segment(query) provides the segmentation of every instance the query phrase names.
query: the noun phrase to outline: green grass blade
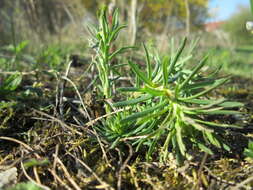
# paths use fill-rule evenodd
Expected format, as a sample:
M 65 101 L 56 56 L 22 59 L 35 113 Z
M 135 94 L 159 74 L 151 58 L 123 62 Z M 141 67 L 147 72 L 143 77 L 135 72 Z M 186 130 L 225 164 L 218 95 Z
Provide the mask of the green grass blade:
M 204 133 L 207 138 L 208 139 L 210 143 L 219 148 L 221 148 L 221 145 L 219 141 L 215 136 L 213 133 L 206 132 Z
M 195 119 L 194 119 L 196 122 L 211 126 L 219 127 L 224 128 L 243 128 L 240 126 L 233 125 L 227 124 L 225 124 L 213 122 L 206 121 Z
M 169 58 L 166 56 L 165 56 L 162 63 L 163 75 L 163 85 L 166 86 L 167 86 L 168 82 L 169 75 L 168 74 L 168 70 Z
M 201 143 L 197 143 L 198 147 L 203 151 L 211 155 L 213 155 L 213 152 L 210 150 L 212 149 L 210 149 L 203 144 Z
M 160 68 L 161 64 L 161 61 L 159 55 L 155 55 L 154 59 L 155 63 L 155 67 L 153 72 L 152 75 L 152 79 L 154 79 L 154 82 L 156 78 L 158 73 L 159 73 Z
M 253 151 L 249 149 L 245 149 L 243 153 L 244 155 L 248 157 L 253 158 Z
M 208 126 L 202 125 L 201 125 L 196 122 L 192 119 L 188 117 L 187 117 L 183 119 L 185 120 L 183 121 L 187 124 L 188 124 L 192 126 L 196 129 L 200 131 L 202 131 L 213 132 L 214 130 L 207 127 Z
M 182 89 L 187 83 L 188 85 L 188 83 L 192 78 L 205 64 L 208 58 L 208 55 L 206 56 L 202 59 L 198 65 L 192 72 L 185 80 L 180 86 L 179 88 Z
M 145 49 L 146 58 L 147 66 L 147 70 L 148 78 L 151 79 L 152 75 L 152 70 L 151 66 L 150 57 L 148 50 L 145 44 L 146 43 L 143 43 L 144 51 Z
M 120 107 L 134 105 L 148 100 L 152 98 L 154 96 L 150 95 L 144 95 L 138 98 L 125 101 L 118 102 L 113 104 L 114 107 Z
M 175 66 L 175 65 L 177 62 L 182 52 L 185 47 L 187 39 L 188 38 L 184 38 L 184 39 L 174 58 L 172 60 L 169 66 L 168 73 L 169 76 L 172 72 Z
M 192 104 L 205 105 L 210 103 L 211 101 L 212 103 L 212 100 L 198 99 L 190 99 L 188 100 L 184 100 L 184 102 L 191 103 Z
M 126 47 L 123 47 L 115 51 L 109 56 L 109 60 L 110 60 L 117 55 L 125 52 L 130 49 L 134 48 L 136 47 L 130 46 Z
M 118 91 L 123 92 L 140 92 L 140 88 L 134 87 L 120 87 L 122 88 L 117 88 Z
M 127 27 L 126 25 L 121 25 L 119 26 L 111 32 L 109 39 L 109 43 L 110 43 L 116 39 L 118 35 L 121 30 Z
M 158 118 L 159 117 L 168 111 L 170 111 L 168 110 L 172 107 L 169 106 L 168 107 L 164 107 L 166 108 L 162 110 L 152 114 L 148 115 L 144 117 L 140 120 L 139 120 L 137 124 L 141 124 L 151 120 L 155 118 Z
M 184 100 L 184 102 L 195 104 L 202 105 L 208 105 L 213 104 L 218 101 L 221 100 L 225 100 L 223 99 L 216 100 L 208 99 L 190 99 L 188 100 Z
M 187 85 L 187 90 L 195 90 L 204 88 L 204 87 L 212 85 L 215 81 L 215 79 L 211 80 L 210 80 L 199 82 L 192 84 Z
M 165 101 L 161 103 L 156 105 L 156 106 L 151 107 L 143 111 L 135 113 L 121 120 L 122 125 L 123 124 L 133 120 L 135 120 L 142 117 L 146 116 L 146 115 L 162 108 L 168 104 L 168 101 Z
M 229 110 L 216 110 L 212 111 L 211 109 L 211 111 L 207 110 L 196 110 L 196 112 L 207 115 L 227 115 L 240 114 L 240 113 L 239 111 Z
M 144 92 L 150 94 L 154 96 L 163 96 L 167 93 L 165 91 L 156 89 L 154 88 L 150 88 L 146 86 L 143 88 L 139 90 L 142 92 Z
M 249 141 L 248 146 L 248 148 L 252 150 L 253 152 L 253 141 Z
M 185 100 L 194 99 L 204 95 L 208 93 L 214 89 L 222 85 L 228 81 L 229 81 L 230 78 L 223 78 L 225 79 L 220 79 L 215 81 L 214 85 L 207 89 L 201 92 L 189 97 L 183 98 L 178 98 L 181 100 Z
M 131 68 L 138 77 L 144 82 L 149 85 L 153 87 L 154 86 L 153 82 L 144 75 L 140 70 L 137 65 L 133 63 L 130 61 L 128 62 Z
M 113 13 L 112 24 L 112 30 L 116 29 L 118 27 L 119 23 L 119 18 L 118 20 L 119 16 L 119 12 L 117 7 Z
M 196 108 L 190 108 L 190 110 L 195 110 L 193 109 L 198 110 L 203 110 L 201 109 L 205 110 L 203 109 L 207 110 L 205 109 L 211 109 L 209 108 L 215 107 L 216 108 L 212 108 L 214 109 L 218 108 L 216 109 L 218 110 L 223 108 L 217 107 L 214 106 L 216 106 L 225 102 L 225 99 L 219 99 L 217 100 L 212 100 L 214 101 L 209 103 L 209 104 Z
M 227 101 L 229 102 L 225 102 L 221 104 L 218 105 L 225 108 L 229 108 L 240 107 L 244 106 L 244 104 L 239 102 L 231 102 Z
M 185 156 L 186 152 L 186 148 L 183 142 L 182 133 L 182 127 L 184 127 L 179 125 L 181 124 L 177 123 L 175 125 L 176 133 L 177 141 L 179 148 L 180 151 L 183 156 Z

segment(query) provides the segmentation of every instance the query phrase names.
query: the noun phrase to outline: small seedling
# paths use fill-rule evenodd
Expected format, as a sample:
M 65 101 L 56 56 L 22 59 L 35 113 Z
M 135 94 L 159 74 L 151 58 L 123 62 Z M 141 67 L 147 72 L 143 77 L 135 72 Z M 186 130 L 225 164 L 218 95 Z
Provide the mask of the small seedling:
M 89 30 L 92 36 L 91 43 L 92 48 L 96 51 L 96 57 L 94 61 L 97 68 L 99 77 L 101 84 L 100 88 L 103 95 L 105 99 L 111 98 L 112 94 L 112 84 L 115 80 L 109 78 L 113 75 L 113 68 L 118 66 L 116 65 L 111 65 L 112 59 L 118 55 L 125 52 L 132 47 L 126 46 L 128 47 L 122 47 L 111 52 L 113 43 L 118 37 L 120 31 L 126 27 L 126 25 L 120 25 L 118 18 L 118 10 L 114 11 L 111 24 L 109 22 L 107 16 L 107 9 L 105 8 L 101 10 L 99 17 L 99 24 L 98 28 L 94 26 L 89 25 Z M 106 113 L 110 113 L 110 108 L 107 104 L 106 109 Z
M 248 146 L 249 147 L 244 149 L 244 154 L 245 156 L 250 158 L 253 159 L 253 141 L 249 141 Z

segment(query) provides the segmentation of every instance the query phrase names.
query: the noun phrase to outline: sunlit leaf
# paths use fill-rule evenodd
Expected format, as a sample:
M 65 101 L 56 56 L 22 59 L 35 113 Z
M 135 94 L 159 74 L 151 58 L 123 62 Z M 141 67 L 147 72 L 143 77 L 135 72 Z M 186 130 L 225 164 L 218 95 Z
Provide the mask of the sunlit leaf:
M 137 65 L 133 63 L 130 61 L 128 62 L 130 66 L 135 73 L 142 81 L 151 86 L 154 86 L 153 82 L 144 75 L 140 70 Z
M 135 120 L 142 117 L 147 115 L 148 114 L 153 112 L 162 108 L 167 104 L 169 103 L 166 101 L 165 101 L 152 107 L 148 108 L 143 111 L 135 113 L 127 117 L 122 120 L 121 121 L 122 125 L 124 123 L 126 123 L 132 120 Z
M 211 155 L 213 155 L 213 154 L 212 150 L 207 147 L 203 144 L 201 143 L 197 143 L 198 147 L 203 151 Z
M 137 104 L 150 99 L 154 96 L 151 95 L 144 95 L 138 98 L 125 101 L 114 103 L 113 106 L 117 107 L 128 106 Z
M 17 90 L 16 89 L 20 84 L 22 80 L 22 75 L 20 73 L 16 73 L 10 76 L 6 79 L 5 79 L 3 83 L 0 87 L 0 92 L 3 91 L 1 92 L 8 91 L 6 92 L 11 91 Z

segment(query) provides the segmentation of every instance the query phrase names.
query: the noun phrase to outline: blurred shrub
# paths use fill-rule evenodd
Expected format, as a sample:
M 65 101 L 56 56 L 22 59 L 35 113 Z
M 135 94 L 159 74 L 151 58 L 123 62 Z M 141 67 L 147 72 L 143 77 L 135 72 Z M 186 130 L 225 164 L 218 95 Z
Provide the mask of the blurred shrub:
M 240 7 L 236 13 L 230 17 L 228 21 L 224 25 L 224 30 L 228 32 L 230 34 L 231 40 L 233 40 L 237 45 L 250 44 L 253 42 L 253 38 L 250 32 L 246 30 L 245 23 L 248 21 L 252 20 L 252 15 L 249 8 L 247 7 Z
M 83 34 L 82 20 L 85 12 L 85 8 L 80 4 L 80 0 L 73 1 L 63 0 L 35 0 L 31 1 L 23 0 L 0 0 L 0 34 L 1 32 L 0 41 L 0 46 L 4 45 L 13 44 L 14 46 L 22 41 L 26 40 L 30 40 L 30 46 L 26 49 L 33 52 L 40 48 L 44 44 L 48 44 L 60 42 L 80 42 L 81 35 Z

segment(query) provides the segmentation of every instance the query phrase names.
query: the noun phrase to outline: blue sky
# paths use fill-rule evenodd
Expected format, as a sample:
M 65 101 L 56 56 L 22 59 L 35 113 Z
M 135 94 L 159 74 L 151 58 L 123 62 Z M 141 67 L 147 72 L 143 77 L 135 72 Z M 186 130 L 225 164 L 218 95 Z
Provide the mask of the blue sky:
M 236 12 L 238 6 L 240 5 L 251 6 L 249 5 L 250 0 L 210 0 L 209 7 L 209 9 L 212 15 L 213 15 L 213 19 L 210 20 L 224 20 L 228 18 L 229 18 L 229 16 L 235 12 Z

